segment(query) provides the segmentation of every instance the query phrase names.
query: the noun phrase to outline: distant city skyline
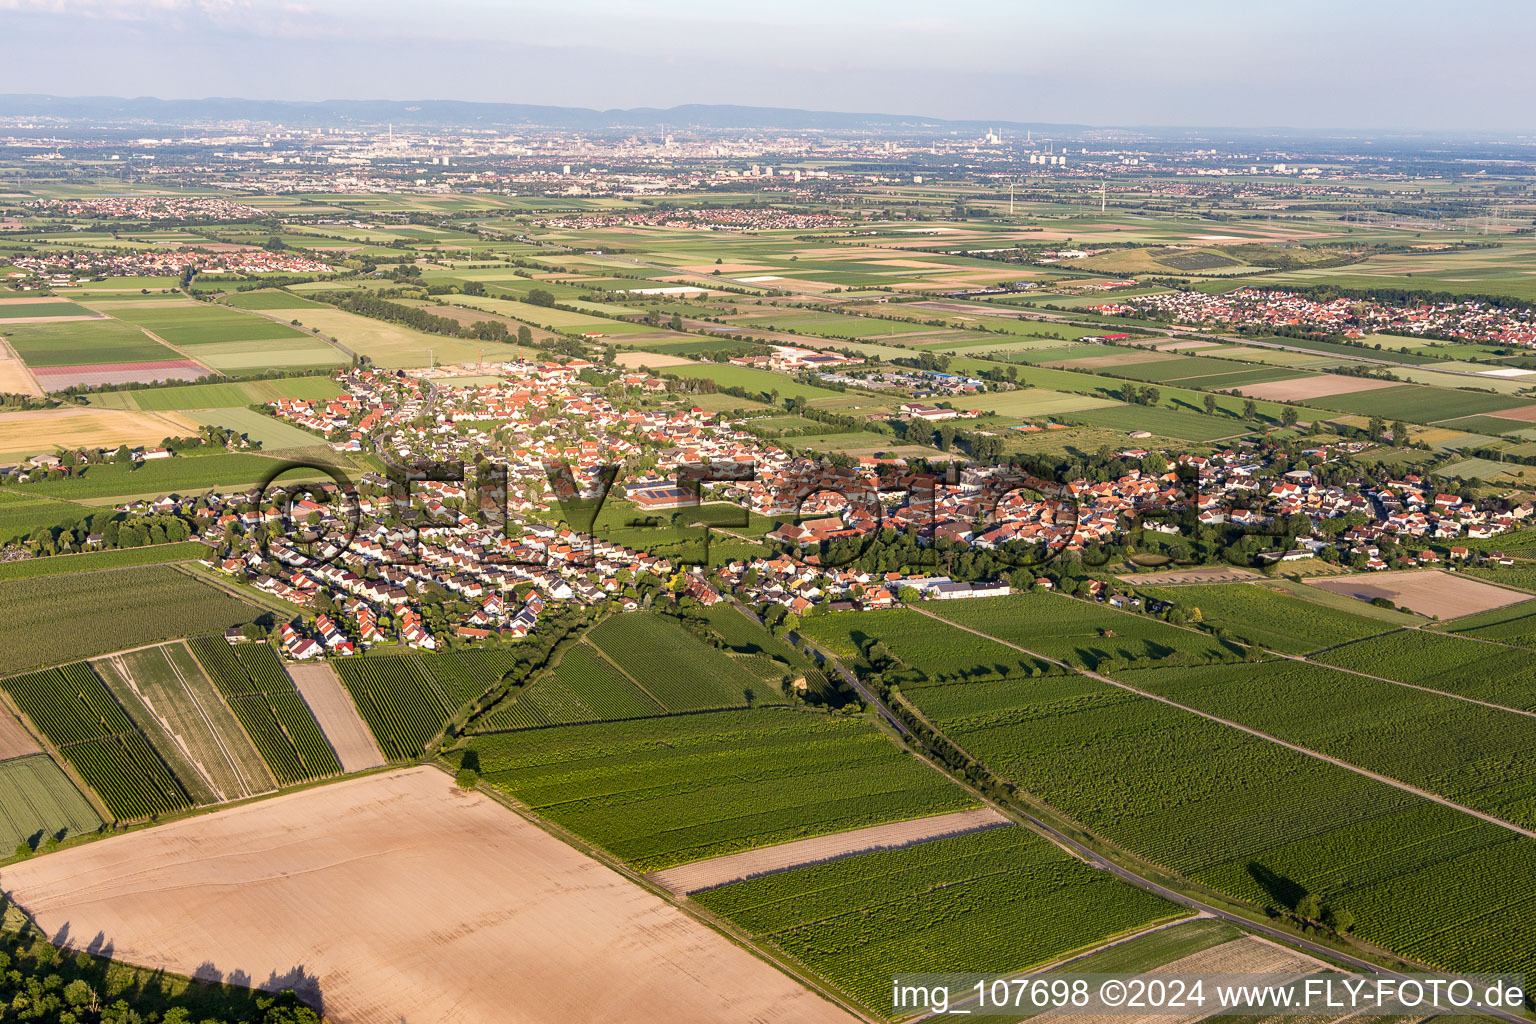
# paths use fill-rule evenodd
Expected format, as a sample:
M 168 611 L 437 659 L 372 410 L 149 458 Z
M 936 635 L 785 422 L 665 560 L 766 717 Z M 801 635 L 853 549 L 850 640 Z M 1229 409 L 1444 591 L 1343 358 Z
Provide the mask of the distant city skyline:
M 1252 128 L 1473 130 L 1520 134 L 1536 130 L 1536 115 L 1517 99 L 1536 88 L 1536 71 L 1521 50 L 1536 22 L 1536 7 L 1496 0 L 1449 8 L 1417 0 L 1361 0 L 1348 6 L 1305 0 L 1277 7 L 1190 0 L 1160 5 L 1108 0 L 1089 12 L 1033 0 L 973 0 L 942 6 L 903 0 L 783 0 L 767 6 L 675 0 L 664 3 L 570 0 L 560 5 L 454 0 L 428 5 L 362 0 L 0 0 L 0 27 L 9 41 L 0 92 L 187 98 L 233 96 L 257 99 L 462 99 L 610 109 L 704 103 L 1112 126 L 1166 125 Z

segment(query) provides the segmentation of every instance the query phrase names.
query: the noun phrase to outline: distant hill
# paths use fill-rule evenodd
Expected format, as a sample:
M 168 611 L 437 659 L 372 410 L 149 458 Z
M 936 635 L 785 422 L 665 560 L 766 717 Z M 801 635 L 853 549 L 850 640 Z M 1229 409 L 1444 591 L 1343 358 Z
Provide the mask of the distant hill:
M 959 121 L 913 115 L 812 111 L 784 108 L 691 104 L 664 109 L 646 108 L 604 110 L 523 104 L 442 100 L 403 101 L 371 100 L 282 101 L 229 98 L 166 100 L 150 97 L 65 97 L 37 94 L 0 94 L 0 116 L 53 118 L 102 125 L 131 122 L 180 125 L 207 122 L 249 121 L 298 126 L 380 125 L 492 127 L 526 125 L 595 131 L 652 127 L 726 129 L 951 131 L 984 132 L 988 127 L 1065 133 L 1084 129 L 1079 125 L 986 121 Z

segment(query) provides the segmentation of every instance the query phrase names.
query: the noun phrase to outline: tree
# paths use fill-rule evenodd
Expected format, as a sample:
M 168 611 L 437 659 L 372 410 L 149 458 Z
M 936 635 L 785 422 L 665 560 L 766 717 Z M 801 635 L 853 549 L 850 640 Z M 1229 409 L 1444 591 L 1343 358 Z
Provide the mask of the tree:
M 545 289 L 536 288 L 529 291 L 524 301 L 532 305 L 544 307 L 552 307 L 555 303 L 555 298 L 553 294 Z
M 455 776 L 455 785 L 461 790 L 472 790 L 477 786 L 480 780 L 480 774 L 472 767 L 462 767 Z
M 1215 415 L 1218 407 L 1217 400 L 1214 395 L 1208 394 L 1204 396 L 1203 404 L 1205 411 L 1208 415 Z
M 1301 897 L 1296 906 L 1295 911 L 1296 915 L 1307 921 L 1317 921 L 1321 919 L 1322 911 L 1321 901 L 1315 894 L 1307 893 Z
M 1372 439 L 1380 439 L 1386 430 L 1386 425 L 1384 420 L 1380 415 L 1370 417 L 1369 421 L 1368 432 Z
M 1298 420 L 1298 415 L 1296 409 L 1290 406 L 1286 406 L 1282 412 L 1282 424 L 1287 428 L 1291 428 L 1295 426 Z
M 98 1008 L 98 996 L 94 989 L 83 979 L 75 979 L 64 986 L 62 993 L 65 1000 L 70 1006 L 76 1009 L 87 1009 L 94 1014 Z
M 1329 923 L 1334 931 L 1341 933 L 1351 931 L 1355 924 L 1355 918 L 1352 912 L 1345 908 L 1329 911 Z
M 1250 421 L 1258 420 L 1258 410 L 1255 402 L 1251 399 L 1245 401 L 1243 406 L 1242 413 L 1243 419 Z
M 517 332 L 517 340 L 519 344 L 526 345 L 532 343 L 532 333 L 530 327 L 526 324 L 519 326 Z
M 1399 447 L 1407 445 L 1408 441 L 1408 431 L 1404 422 L 1400 420 L 1395 420 L 1391 427 L 1394 445 Z

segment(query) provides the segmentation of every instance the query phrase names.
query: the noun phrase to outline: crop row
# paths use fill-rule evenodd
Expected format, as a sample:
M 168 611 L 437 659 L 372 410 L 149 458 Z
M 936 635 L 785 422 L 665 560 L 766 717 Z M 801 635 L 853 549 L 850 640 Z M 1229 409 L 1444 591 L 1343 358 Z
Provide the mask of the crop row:
M 239 663 L 259 692 L 273 694 L 294 691 L 295 687 L 272 648 L 266 644 L 241 644 L 232 648 Z
M 750 690 L 754 700 L 765 702 L 776 698 L 776 694 L 727 657 L 672 622 L 656 615 L 634 613 L 610 616 L 588 636 L 592 643 L 638 682 L 640 686 L 668 711 L 688 711 L 727 707 L 739 707 L 751 702 L 747 695 Z
M 778 708 L 558 727 L 479 738 L 473 742 L 484 776 L 552 819 L 645 870 L 792 839 L 957 809 L 973 803 L 963 791 L 897 748 L 864 721 Z
M 1319 654 L 1315 660 L 1357 671 L 1452 692 L 1522 710 L 1536 710 L 1536 660 L 1528 651 L 1424 630 L 1408 630 L 1349 644 Z
M 910 697 L 942 729 L 993 771 L 1119 845 L 1163 866 L 1255 904 L 1291 909 L 1309 892 L 1331 907 L 1351 910 L 1362 938 L 1451 970 L 1515 970 L 1536 955 L 1536 931 L 1508 929 L 1536 898 L 1536 842 L 1368 777 L 1082 676 L 929 687 Z M 1460 880 L 1477 879 L 1485 895 L 1469 903 L 1452 902 Z M 1437 742 L 1431 722 L 1412 741 L 1417 747 Z M 1315 713 L 1297 697 L 1292 713 L 1303 720 Z M 1210 693 L 1220 694 L 1219 669 L 1209 669 L 1210 678 Z
M 0 591 L 0 674 L 6 675 L 34 670 L 46 665 L 93 656 L 193 634 L 213 632 L 250 621 L 257 614 L 252 607 L 173 568 L 153 565 L 98 573 L 80 573 L 10 581 Z
M 1174 603 L 1190 611 L 1198 609 L 1202 621 L 1223 629 L 1246 642 L 1289 653 L 1304 653 L 1383 633 L 1395 627 L 1381 620 L 1305 600 L 1255 584 L 1225 584 L 1137 589 L 1141 593 Z
M 31 721 L 57 746 L 85 741 L 132 730 L 133 726 L 100 680 L 84 662 L 11 678 L 0 682 Z
M 405 760 L 419 757 L 427 744 L 443 727 L 453 709 L 439 687 L 414 655 L 343 659 L 334 663 L 339 677 L 350 693 L 360 713 L 389 760 Z
M 1006 597 L 943 602 L 925 606 L 946 620 L 1067 663 L 1092 669 L 1109 660 L 1134 661 L 1176 659 L 1193 663 L 1230 659 L 1243 653 L 1242 648 L 1193 631 L 1182 629 L 1148 616 L 1121 612 L 1108 607 L 1052 594 L 1023 594 Z
M 205 672 L 224 697 L 231 698 L 261 692 L 291 690 L 293 686 L 270 647 L 265 644 L 255 645 L 241 645 L 238 650 L 222 638 L 205 636 L 188 639 L 188 644 Z
M 779 947 L 880 1014 L 891 1015 L 891 976 L 902 972 L 945 972 L 963 963 L 969 971 L 1010 974 L 1173 914 L 1176 908 L 1157 897 L 1075 860 L 1042 838 L 1019 827 L 1006 827 L 918 844 L 901 850 L 873 852 L 742 882 L 694 895 L 697 902 Z
M 1259 664 L 1211 666 L 1122 672 L 1118 678 L 1176 701 L 1446 797 L 1528 827 L 1536 827 L 1536 719 L 1405 686 L 1288 659 Z
M 903 686 L 1038 674 L 1055 667 L 994 641 L 984 639 L 910 609 L 899 609 L 873 614 L 861 612 L 838 612 L 805 620 L 800 631 L 840 657 L 880 664 L 887 678 L 900 681 Z
M 228 698 L 228 703 L 280 785 L 290 785 L 341 772 L 339 763 L 320 732 L 311 712 L 296 693 L 254 694 Z
M 71 745 L 61 749 L 61 754 L 101 798 L 117 819 L 126 820 L 189 809 L 194 803 L 167 770 L 142 736 L 132 731 Z
M 665 712 L 657 703 L 588 648 L 578 644 L 564 654 L 556 671 L 506 701 L 482 721 L 482 730 L 516 729 L 556 724 L 573 724 L 660 715 Z

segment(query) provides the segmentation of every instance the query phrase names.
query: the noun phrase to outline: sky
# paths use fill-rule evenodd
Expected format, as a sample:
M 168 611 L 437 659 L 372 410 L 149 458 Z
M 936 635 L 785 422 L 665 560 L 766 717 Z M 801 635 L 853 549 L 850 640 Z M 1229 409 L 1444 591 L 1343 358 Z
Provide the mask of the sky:
M 198 0 L 0 0 L 0 93 L 276 99 L 458 99 L 606 108 L 718 103 L 970 119 L 1111 125 L 1460 130 L 1520 133 L 1536 129 L 1536 63 L 1528 55 L 1536 8 L 1523 0 L 1464 0 L 1457 4 L 1402 0 L 1289 0 L 1285 4 L 1202 0 L 1103 0 L 1085 5 L 1049 0 L 664 0 Z

